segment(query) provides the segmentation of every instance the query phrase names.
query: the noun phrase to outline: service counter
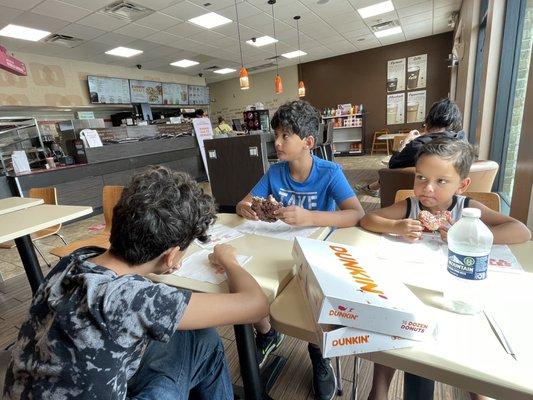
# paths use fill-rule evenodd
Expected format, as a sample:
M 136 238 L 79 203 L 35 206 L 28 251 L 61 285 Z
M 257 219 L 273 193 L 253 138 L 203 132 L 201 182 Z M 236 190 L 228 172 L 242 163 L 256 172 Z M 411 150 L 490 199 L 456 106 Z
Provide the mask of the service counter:
M 199 181 L 207 179 L 196 138 L 192 136 L 182 136 L 147 140 L 143 140 L 136 142 L 107 144 L 101 147 L 85 149 L 87 157 L 87 164 L 78 164 L 46 170 L 35 170 L 30 173 L 22 174 L 10 174 L 6 177 L 0 177 L 0 198 L 6 189 L 6 181 L 11 195 L 16 196 L 22 195 L 27 196 L 27 191 L 33 187 L 46 187 L 53 186 L 57 188 L 59 204 L 92 206 L 97 209 L 102 206 L 102 188 L 106 185 L 126 185 L 134 174 L 139 172 L 152 165 L 163 165 L 176 170 L 186 172 Z

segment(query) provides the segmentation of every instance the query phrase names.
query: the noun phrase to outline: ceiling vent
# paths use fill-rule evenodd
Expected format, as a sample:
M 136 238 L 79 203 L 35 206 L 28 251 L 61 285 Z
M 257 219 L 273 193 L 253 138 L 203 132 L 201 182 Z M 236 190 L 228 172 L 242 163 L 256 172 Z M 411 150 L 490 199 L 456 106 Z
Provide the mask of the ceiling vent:
M 139 19 L 147 16 L 155 12 L 154 10 L 126 1 L 121 1 L 115 2 L 105 7 L 102 12 L 116 18 L 131 21 L 135 21 Z
M 248 68 L 248 72 L 252 72 L 268 68 L 276 66 L 276 64 L 274 63 L 267 63 L 265 64 L 264 64 Z
M 215 65 L 213 66 L 212 66 L 204 68 L 204 70 L 215 70 L 220 68 L 220 67 Z
M 400 24 L 398 20 L 391 20 L 393 21 L 389 21 L 381 22 L 377 24 L 371 26 L 372 31 L 375 32 L 393 28 L 399 26 L 400 26 Z
M 45 39 L 45 43 L 50 43 L 59 45 L 70 48 L 73 48 L 83 43 L 83 40 L 70 36 L 58 34 L 54 34 Z
M 273 60 L 280 59 L 281 57 L 281 55 L 275 55 L 277 56 L 272 56 L 265 59 L 266 60 Z

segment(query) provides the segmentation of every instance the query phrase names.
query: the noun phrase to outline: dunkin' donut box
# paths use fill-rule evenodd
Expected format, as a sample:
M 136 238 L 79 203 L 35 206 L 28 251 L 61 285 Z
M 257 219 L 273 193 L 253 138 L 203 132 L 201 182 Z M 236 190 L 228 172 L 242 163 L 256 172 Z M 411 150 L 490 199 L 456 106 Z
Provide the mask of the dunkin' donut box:
M 346 245 L 298 237 L 294 241 L 293 254 L 297 267 L 300 281 L 308 298 L 315 320 L 318 324 L 339 325 L 401 338 L 421 341 L 433 337 L 436 327 L 436 320 L 432 318 L 430 309 L 423 303 L 400 281 L 387 271 L 396 266 L 389 261 L 377 259 L 369 252 Z

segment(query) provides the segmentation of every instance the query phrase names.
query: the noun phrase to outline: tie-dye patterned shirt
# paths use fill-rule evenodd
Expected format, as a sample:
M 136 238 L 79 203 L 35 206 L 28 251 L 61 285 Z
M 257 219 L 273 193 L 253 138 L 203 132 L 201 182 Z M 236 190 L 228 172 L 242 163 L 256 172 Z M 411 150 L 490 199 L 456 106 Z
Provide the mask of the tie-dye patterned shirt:
M 137 370 L 143 353 L 150 340 L 169 341 L 184 313 L 190 298 L 190 292 L 155 283 L 139 275 L 118 276 L 115 272 L 93 263 L 88 259 L 100 254 L 101 250 L 86 247 L 61 260 L 50 273 L 33 298 L 28 318 L 22 326 L 12 354 L 12 360 L 7 372 L 4 393 L 4 399 L 125 399 L 127 392 L 127 382 Z

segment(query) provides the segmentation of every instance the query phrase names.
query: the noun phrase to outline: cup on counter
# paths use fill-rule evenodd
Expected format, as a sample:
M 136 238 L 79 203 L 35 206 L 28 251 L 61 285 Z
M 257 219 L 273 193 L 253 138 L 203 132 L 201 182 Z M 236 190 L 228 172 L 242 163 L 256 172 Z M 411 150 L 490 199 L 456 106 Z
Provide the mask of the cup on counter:
M 398 105 L 397 103 L 391 103 L 387 104 L 387 124 L 389 125 L 396 124 L 397 117 Z
M 56 165 L 53 157 L 46 157 L 46 163 L 48 168 L 51 169 L 56 168 Z
M 387 81 L 387 92 L 393 92 L 397 90 L 397 88 L 398 78 L 394 77 L 396 78 L 389 78 Z
M 420 105 L 416 102 L 408 102 L 407 105 L 407 123 L 409 123 L 416 122 L 419 106 Z
M 418 86 L 420 67 L 416 66 L 412 66 L 408 68 L 408 77 L 407 88 L 410 89 L 416 89 Z

